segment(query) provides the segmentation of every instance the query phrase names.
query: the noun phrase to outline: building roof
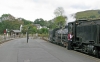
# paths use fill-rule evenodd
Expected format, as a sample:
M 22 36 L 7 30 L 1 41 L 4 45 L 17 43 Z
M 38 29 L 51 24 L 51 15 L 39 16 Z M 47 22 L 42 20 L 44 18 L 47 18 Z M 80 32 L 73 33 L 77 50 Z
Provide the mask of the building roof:
M 11 30 L 18 33 L 22 31 L 19 30 Z

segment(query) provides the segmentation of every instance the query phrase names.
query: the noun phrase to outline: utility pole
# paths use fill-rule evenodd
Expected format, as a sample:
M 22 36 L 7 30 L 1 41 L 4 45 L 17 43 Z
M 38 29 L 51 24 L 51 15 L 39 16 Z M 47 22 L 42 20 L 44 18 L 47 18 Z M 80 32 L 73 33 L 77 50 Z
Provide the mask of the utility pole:
M 62 35 L 63 32 L 61 27 L 61 42 L 63 45 L 62 39 L 62 37 L 63 33 Z
M 29 28 L 28 26 L 27 35 L 27 42 L 28 44 L 29 35 L 28 30 L 29 32 Z
M 63 45 L 63 37 L 62 39 L 63 35 L 63 27 L 61 27 L 61 42 Z

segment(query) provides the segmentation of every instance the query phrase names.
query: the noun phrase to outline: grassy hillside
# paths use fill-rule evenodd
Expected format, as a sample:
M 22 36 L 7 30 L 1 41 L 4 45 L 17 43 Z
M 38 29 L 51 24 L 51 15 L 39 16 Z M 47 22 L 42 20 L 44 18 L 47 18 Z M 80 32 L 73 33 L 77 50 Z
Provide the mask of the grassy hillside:
M 88 11 L 77 12 L 75 18 L 78 19 L 95 19 L 100 18 L 100 10 L 86 10 Z

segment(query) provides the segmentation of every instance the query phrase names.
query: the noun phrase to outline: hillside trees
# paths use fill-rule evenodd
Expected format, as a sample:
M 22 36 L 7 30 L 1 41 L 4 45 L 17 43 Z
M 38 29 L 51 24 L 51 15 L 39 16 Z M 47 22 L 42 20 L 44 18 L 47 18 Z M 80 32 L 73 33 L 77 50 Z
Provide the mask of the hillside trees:
M 75 18 L 78 19 L 99 19 L 100 17 L 100 10 L 89 10 L 85 11 L 78 12 L 75 14 Z
M 10 30 L 8 31 L 13 30 L 19 30 L 20 29 L 20 25 L 23 25 L 23 31 L 21 31 L 25 34 L 27 30 L 27 27 L 30 27 L 30 33 L 35 33 L 39 32 L 40 33 L 44 33 L 48 32 L 48 28 L 53 29 L 53 28 L 60 27 L 64 26 L 66 21 L 67 17 L 64 16 L 64 9 L 62 7 L 58 7 L 54 12 L 54 13 L 56 17 L 53 19 L 48 21 L 44 20 L 41 18 L 35 20 L 34 23 L 30 21 L 28 20 L 26 20 L 22 18 L 16 18 L 10 14 L 3 14 L 0 18 L 0 35 L 2 33 L 3 35 L 3 31 L 6 29 Z M 43 27 L 46 26 L 44 27 L 48 27 L 46 28 L 44 28 L 38 31 L 35 25 L 34 27 L 34 24 L 35 24 L 39 24 Z
M 24 25 L 23 26 L 30 24 L 33 24 L 33 22 L 26 20 L 22 18 L 16 18 L 13 16 L 9 14 L 3 14 L 0 18 L 0 34 L 3 34 L 4 30 L 7 29 L 10 31 L 11 30 L 20 30 L 20 25 Z M 26 32 L 26 30 L 24 28 L 25 31 L 23 32 Z
M 11 30 L 14 29 L 14 30 L 17 29 L 17 31 L 22 23 L 23 25 L 23 22 L 19 21 L 10 21 L 6 20 L 1 22 L 0 23 L 0 34 L 2 34 L 5 29 Z

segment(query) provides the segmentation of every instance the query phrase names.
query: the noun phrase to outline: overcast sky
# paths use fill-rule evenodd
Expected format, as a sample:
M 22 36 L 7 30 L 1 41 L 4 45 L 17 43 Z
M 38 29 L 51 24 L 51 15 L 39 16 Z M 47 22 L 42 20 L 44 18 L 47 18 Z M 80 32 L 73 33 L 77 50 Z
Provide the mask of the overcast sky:
M 24 19 L 33 21 L 38 18 L 43 18 L 45 20 L 49 20 L 54 18 L 54 16 L 55 18 L 54 11 L 57 7 L 63 7 L 63 8 L 65 11 L 65 15 L 67 16 L 74 13 L 81 11 L 89 10 L 93 10 L 100 9 L 100 0 L 0 0 L 0 16 L 3 14 L 10 14 L 17 18 L 22 17 L 20 18 L 24 18 Z

